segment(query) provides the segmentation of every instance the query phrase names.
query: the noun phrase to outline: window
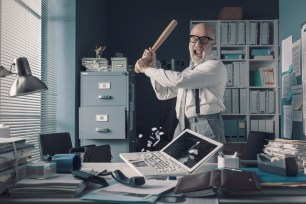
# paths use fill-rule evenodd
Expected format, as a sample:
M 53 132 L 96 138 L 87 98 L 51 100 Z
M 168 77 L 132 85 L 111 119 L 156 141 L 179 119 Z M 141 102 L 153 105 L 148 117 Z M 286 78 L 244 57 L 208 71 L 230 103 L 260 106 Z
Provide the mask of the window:
M 47 20 L 45 17 L 45 2 L 34 0 L 0 0 L 0 64 L 9 69 L 15 57 L 26 57 L 29 62 L 31 70 L 33 75 L 41 79 L 45 82 L 49 89 L 45 92 L 16 97 L 8 97 L 9 90 L 16 76 L 12 75 L 4 78 L 0 78 L 0 122 L 10 127 L 11 136 L 17 136 L 26 138 L 28 142 L 35 144 L 32 160 L 39 159 L 38 134 L 45 132 L 55 132 L 56 126 L 55 122 L 56 114 L 56 95 L 53 91 L 56 84 L 56 70 L 51 70 L 56 66 L 52 66 L 54 58 L 52 58 L 52 47 L 48 41 L 49 32 Z M 13 68 L 12 72 L 17 72 Z

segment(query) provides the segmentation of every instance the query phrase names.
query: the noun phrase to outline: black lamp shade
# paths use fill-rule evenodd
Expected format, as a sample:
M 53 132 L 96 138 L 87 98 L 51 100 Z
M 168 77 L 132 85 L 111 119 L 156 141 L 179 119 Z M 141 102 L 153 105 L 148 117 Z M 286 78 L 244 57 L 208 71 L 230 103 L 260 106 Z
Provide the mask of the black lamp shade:
M 14 60 L 17 72 L 17 78 L 14 82 L 10 90 L 9 96 L 13 97 L 15 96 L 19 96 L 26 95 L 32 93 L 39 92 L 44 90 L 48 90 L 47 86 L 40 80 L 36 77 L 32 75 L 29 64 L 27 58 L 23 57 L 19 57 Z

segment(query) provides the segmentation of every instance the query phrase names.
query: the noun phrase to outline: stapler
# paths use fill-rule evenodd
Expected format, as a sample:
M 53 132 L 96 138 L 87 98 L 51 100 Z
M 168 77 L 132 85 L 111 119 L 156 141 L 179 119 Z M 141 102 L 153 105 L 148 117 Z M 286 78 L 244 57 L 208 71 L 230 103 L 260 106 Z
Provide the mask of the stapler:
M 298 168 L 297 163 L 294 156 L 288 155 L 286 155 L 285 159 L 276 160 L 273 158 L 263 153 L 259 153 L 261 154 L 257 154 L 257 165 L 260 170 L 270 173 L 285 176 L 296 176 L 298 173 Z

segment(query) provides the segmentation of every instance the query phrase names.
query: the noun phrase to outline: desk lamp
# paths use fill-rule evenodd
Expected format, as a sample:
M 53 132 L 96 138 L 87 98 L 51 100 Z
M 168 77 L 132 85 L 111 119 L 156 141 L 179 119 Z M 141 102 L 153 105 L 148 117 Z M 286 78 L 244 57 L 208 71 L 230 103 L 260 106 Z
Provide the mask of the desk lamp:
M 10 97 L 26 95 L 32 93 L 34 93 L 39 92 L 44 90 L 48 90 L 47 86 L 40 80 L 36 77 L 32 75 L 28 61 L 26 57 L 21 57 L 14 59 L 14 63 L 10 66 L 12 70 L 12 66 L 16 66 L 17 73 L 12 73 L 11 70 L 8 70 L 2 66 L 0 66 L 0 77 L 5 77 L 12 74 L 16 74 L 18 75 L 11 88 L 9 94 Z

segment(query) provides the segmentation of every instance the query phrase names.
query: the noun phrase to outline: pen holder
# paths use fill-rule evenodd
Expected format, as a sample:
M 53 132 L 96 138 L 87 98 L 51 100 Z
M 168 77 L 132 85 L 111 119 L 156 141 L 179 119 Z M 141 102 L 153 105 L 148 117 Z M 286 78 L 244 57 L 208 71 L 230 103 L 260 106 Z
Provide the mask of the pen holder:
M 75 154 L 55 154 L 52 158 L 52 162 L 56 163 L 56 173 L 71 173 L 71 171 L 80 170 L 81 166 L 81 159 L 79 155 Z
M 239 168 L 239 158 L 237 156 L 229 155 L 225 155 L 222 157 L 223 156 L 218 156 L 218 168 Z

